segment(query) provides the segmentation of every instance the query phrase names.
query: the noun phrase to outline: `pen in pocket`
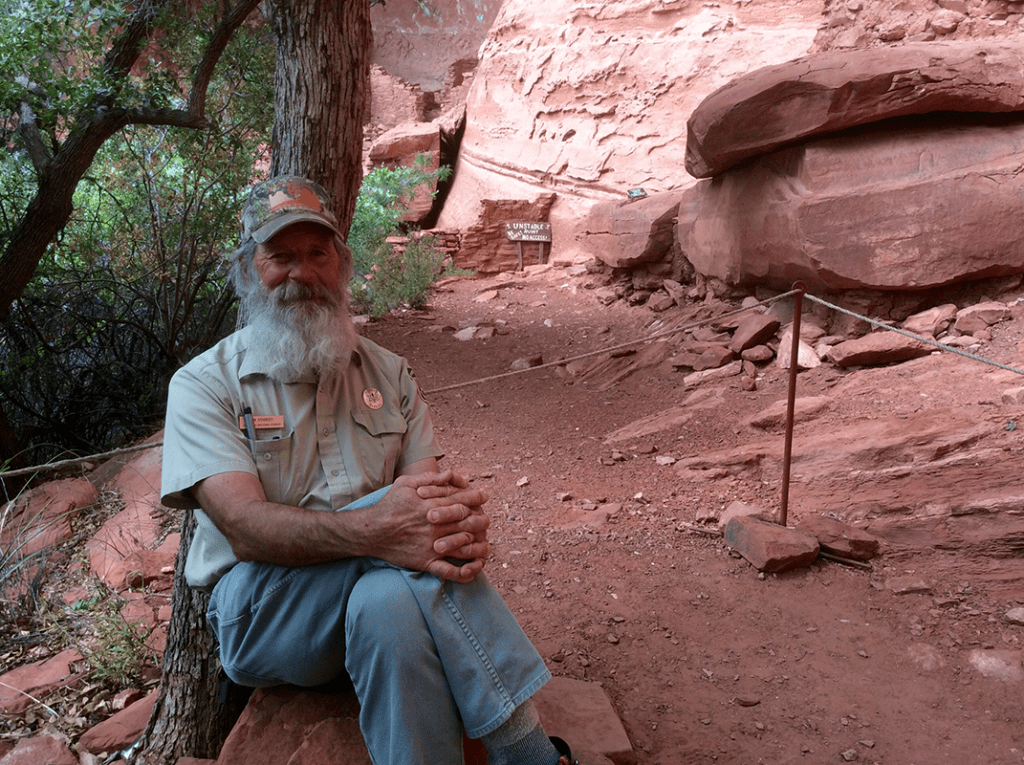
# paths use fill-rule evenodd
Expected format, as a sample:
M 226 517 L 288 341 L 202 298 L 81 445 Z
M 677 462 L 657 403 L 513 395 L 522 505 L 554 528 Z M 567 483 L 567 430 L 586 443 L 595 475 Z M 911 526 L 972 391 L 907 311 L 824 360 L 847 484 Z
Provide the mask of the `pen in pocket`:
M 254 462 L 257 460 L 256 439 L 255 429 L 253 423 L 252 412 L 251 408 L 243 405 L 243 415 L 246 435 L 249 442 L 250 449 Z

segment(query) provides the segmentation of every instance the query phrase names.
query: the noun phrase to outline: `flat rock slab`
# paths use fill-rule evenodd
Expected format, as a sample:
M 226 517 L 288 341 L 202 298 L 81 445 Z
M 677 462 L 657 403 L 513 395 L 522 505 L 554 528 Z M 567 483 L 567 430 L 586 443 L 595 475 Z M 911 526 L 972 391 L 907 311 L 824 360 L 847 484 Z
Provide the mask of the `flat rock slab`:
M 550 735 L 560 737 L 569 743 L 575 756 L 579 751 L 593 752 L 617 763 L 630 763 L 634 761 L 633 749 L 627 734 L 609 698 L 600 684 L 561 677 L 553 677 L 533 698 L 545 731 Z
M 335 693 L 313 691 L 291 686 L 280 686 L 255 691 L 225 742 L 216 765 L 288 765 L 300 747 L 304 747 L 305 757 L 310 755 L 307 739 L 311 736 L 320 749 L 321 762 L 337 765 L 370 765 L 371 761 L 358 725 L 359 704 L 351 688 Z M 325 724 L 330 726 L 330 734 L 323 728 Z
M 150 717 L 157 694 L 155 690 L 148 695 L 86 731 L 79 739 L 80 747 L 92 753 L 111 752 L 126 749 L 139 738 L 145 729 Z
M 896 363 L 928 355 L 936 349 L 932 346 L 898 333 L 887 331 L 877 331 L 856 339 L 841 342 L 830 348 L 827 355 L 838 367 L 863 366 Z
M 371 761 L 358 724 L 359 704 L 351 687 L 341 687 L 335 692 L 324 692 L 288 686 L 256 690 L 222 748 L 216 765 L 323 765 L 368 765 Z M 585 750 L 611 759 L 618 763 L 632 763 L 632 748 L 627 735 L 610 701 L 599 684 L 555 677 L 533 697 L 541 720 L 548 734 L 558 736 L 569 742 L 575 752 Z M 464 746 L 466 765 L 486 765 L 486 752 L 479 741 L 465 739 Z
M 732 351 L 739 353 L 752 347 L 764 344 L 769 340 L 774 337 L 780 326 L 780 320 L 771 314 L 753 314 L 744 318 L 737 327 L 734 333 L 732 341 L 729 346 Z
M 723 535 L 726 543 L 759 570 L 768 573 L 776 573 L 808 566 L 817 559 L 820 547 L 815 537 L 788 527 L 762 521 L 750 516 L 735 516 L 725 527 Z
M 822 550 L 851 560 L 866 561 L 878 555 L 881 540 L 863 530 L 827 516 L 818 515 L 807 517 L 801 520 L 797 527 L 801 531 L 812 535 L 817 539 Z
M 885 588 L 896 595 L 919 595 L 932 594 L 933 590 L 930 584 L 920 577 L 908 576 L 892 577 L 885 581 Z
M 0 549 L 9 550 L 18 549 L 21 556 L 28 557 L 42 549 L 59 544 L 72 536 L 72 520 L 79 510 L 95 502 L 98 497 L 98 490 L 86 479 L 65 479 L 47 483 L 18 497 L 8 509 L 3 527 L 0 531 Z
M 66 741 L 55 736 L 44 735 L 36 737 L 23 739 L 18 742 L 13 749 L 0 760 L 5 765 L 79 765 L 79 758 L 69 749 Z
M 968 654 L 968 660 L 971 666 L 981 674 L 987 677 L 994 677 L 1005 681 L 1024 682 L 1024 652 L 1004 649 L 973 649 Z
M 737 78 L 707 97 L 692 113 L 687 125 L 686 169 L 697 178 L 711 177 L 743 161 L 806 138 L 890 118 L 941 111 L 1001 113 L 1024 110 L 1024 51 L 1017 42 L 965 41 L 908 44 L 895 47 L 829 51 L 802 57 L 784 64 L 762 68 Z
M 76 677 L 73 668 L 74 663 L 83 660 L 82 654 L 75 649 L 67 649 L 56 655 L 42 661 L 18 667 L 0 676 L 0 713 L 13 715 L 24 711 L 36 701 L 29 696 L 42 697 L 53 690 L 69 683 Z

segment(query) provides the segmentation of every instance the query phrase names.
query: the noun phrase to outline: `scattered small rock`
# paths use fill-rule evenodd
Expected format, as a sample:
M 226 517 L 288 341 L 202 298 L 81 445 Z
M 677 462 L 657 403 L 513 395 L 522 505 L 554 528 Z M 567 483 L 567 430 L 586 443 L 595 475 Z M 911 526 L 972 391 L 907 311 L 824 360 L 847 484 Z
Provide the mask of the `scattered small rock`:
M 1004 615 L 1004 618 L 1007 623 L 1015 625 L 1024 625 L 1024 607 L 1018 607 L 1010 610 Z
M 933 590 L 925 581 L 919 578 L 906 576 L 908 577 L 895 577 L 886 581 L 885 585 L 887 589 L 897 595 L 918 594 L 930 594 Z
M 543 358 L 541 354 L 520 358 L 512 362 L 511 369 L 515 371 L 520 371 L 543 365 Z

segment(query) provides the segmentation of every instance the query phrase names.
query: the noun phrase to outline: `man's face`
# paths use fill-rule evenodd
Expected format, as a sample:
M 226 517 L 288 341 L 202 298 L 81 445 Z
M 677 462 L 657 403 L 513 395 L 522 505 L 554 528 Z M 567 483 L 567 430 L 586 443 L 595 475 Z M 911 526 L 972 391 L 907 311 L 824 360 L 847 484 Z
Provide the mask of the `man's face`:
M 314 297 L 325 291 L 333 297 L 340 292 L 340 265 L 333 232 L 313 222 L 301 222 L 283 229 L 263 244 L 257 246 L 254 258 L 254 267 L 266 290 L 272 290 L 289 282 L 311 289 Z
M 352 268 L 347 247 L 338 252 L 334 231 L 315 223 L 303 222 L 287 227 L 263 244 L 256 247 L 252 262 L 259 281 L 243 276 L 234 282 L 240 298 L 240 311 L 252 334 L 251 352 L 269 375 L 292 380 L 298 375 L 340 372 L 346 368 L 359 341 L 349 315 L 348 290 L 345 281 Z

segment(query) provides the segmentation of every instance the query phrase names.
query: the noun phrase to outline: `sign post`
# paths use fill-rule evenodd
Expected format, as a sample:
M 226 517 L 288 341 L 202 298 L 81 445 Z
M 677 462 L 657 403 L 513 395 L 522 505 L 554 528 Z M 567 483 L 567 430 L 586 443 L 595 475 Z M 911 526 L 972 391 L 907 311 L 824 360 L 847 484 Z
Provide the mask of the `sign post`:
M 518 270 L 523 270 L 523 242 L 537 242 L 540 248 L 538 262 L 542 264 L 545 260 L 545 244 L 552 241 L 550 223 L 519 221 L 507 221 L 505 225 L 505 234 L 507 239 L 517 243 L 518 257 Z

